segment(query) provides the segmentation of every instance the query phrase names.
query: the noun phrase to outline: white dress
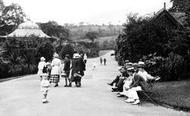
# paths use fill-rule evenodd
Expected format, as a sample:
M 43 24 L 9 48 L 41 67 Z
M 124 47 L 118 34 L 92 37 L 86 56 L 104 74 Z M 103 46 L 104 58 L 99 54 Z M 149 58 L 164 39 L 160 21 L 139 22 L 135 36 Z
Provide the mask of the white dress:
M 42 80 L 41 83 L 41 91 L 42 93 L 47 94 L 48 90 L 49 90 L 50 84 L 48 80 Z
M 37 74 L 41 76 L 43 74 L 42 70 L 43 71 L 44 66 L 46 66 L 46 62 L 42 61 L 40 62 L 39 62 L 38 66 L 38 70 Z
M 61 64 L 61 60 L 57 58 L 55 58 L 52 60 L 51 67 L 52 65 L 51 75 L 60 75 L 61 69 L 60 68 Z

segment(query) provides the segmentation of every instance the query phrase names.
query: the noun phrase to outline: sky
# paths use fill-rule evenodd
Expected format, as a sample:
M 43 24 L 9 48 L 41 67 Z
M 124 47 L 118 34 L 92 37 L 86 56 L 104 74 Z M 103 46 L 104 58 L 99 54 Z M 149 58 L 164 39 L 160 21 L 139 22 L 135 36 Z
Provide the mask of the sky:
M 76 24 L 83 22 L 91 24 L 120 24 L 125 23 L 127 15 L 131 13 L 137 13 L 141 16 L 152 14 L 155 12 L 159 11 L 164 6 L 164 2 L 166 2 L 166 4 L 167 8 L 171 7 L 172 3 L 170 3 L 170 0 L 3 0 L 5 4 L 5 5 L 9 5 L 12 3 L 17 3 L 22 7 L 28 18 L 35 22 L 42 22 L 55 21 L 61 24 L 69 23 Z

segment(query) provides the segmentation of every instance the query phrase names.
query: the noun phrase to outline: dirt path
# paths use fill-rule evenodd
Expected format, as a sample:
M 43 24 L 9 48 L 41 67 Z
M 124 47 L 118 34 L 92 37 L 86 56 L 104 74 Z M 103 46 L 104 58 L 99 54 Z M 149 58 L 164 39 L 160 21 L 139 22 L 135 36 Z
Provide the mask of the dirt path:
M 150 116 L 186 116 L 190 115 L 190 113 L 186 113 L 164 108 L 159 106 L 155 106 L 149 103 L 135 106 L 130 104 L 125 103 L 123 98 L 117 98 L 115 94 L 111 92 L 111 89 L 106 83 L 111 81 L 118 73 L 117 69 L 117 64 L 114 60 L 114 58 L 110 56 L 111 52 L 102 57 L 107 57 L 108 64 L 105 66 L 99 64 L 99 58 L 91 59 L 87 60 L 87 71 L 85 72 L 85 76 L 82 81 L 82 88 L 71 87 L 73 88 L 66 88 L 62 86 L 64 86 L 63 79 L 61 81 L 60 86 L 56 88 L 52 87 L 51 88 L 48 95 L 49 103 L 47 104 L 41 104 L 41 96 L 39 84 L 40 83 L 38 77 L 35 75 L 26 76 L 26 77 L 0 83 L 0 116 Z M 92 70 L 92 62 L 97 62 L 97 68 L 94 70 Z

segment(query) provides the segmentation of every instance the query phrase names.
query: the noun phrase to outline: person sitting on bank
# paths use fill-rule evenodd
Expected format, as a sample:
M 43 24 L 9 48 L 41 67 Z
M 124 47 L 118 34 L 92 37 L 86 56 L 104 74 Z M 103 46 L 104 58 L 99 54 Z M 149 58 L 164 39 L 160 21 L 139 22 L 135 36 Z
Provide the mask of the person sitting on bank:
M 123 91 L 123 87 L 124 81 L 129 75 L 128 76 L 127 69 L 125 67 L 121 67 L 119 70 L 121 74 L 117 76 L 116 77 L 111 83 L 108 83 L 108 85 L 113 86 L 113 84 L 115 84 L 115 88 L 112 88 L 112 92 L 122 92 Z
M 147 85 L 147 82 L 151 80 L 158 80 L 161 78 L 159 77 L 154 77 L 149 74 L 145 71 L 143 67 L 144 67 L 145 63 L 144 65 L 144 62 L 139 62 L 138 64 L 138 68 L 137 73 L 135 73 L 131 84 L 128 90 L 127 89 L 127 93 L 125 94 L 128 98 L 129 99 L 125 100 L 125 102 L 134 104 L 135 105 L 140 103 L 140 101 L 139 97 L 137 93 L 137 91 L 140 91 L 146 89 L 145 85 Z

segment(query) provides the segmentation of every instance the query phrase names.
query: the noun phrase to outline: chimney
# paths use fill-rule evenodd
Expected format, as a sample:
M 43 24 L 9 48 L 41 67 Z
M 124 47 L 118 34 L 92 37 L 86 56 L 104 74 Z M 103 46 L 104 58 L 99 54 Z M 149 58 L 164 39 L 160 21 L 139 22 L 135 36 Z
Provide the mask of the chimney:
M 166 10 L 166 2 L 164 2 L 164 10 Z

